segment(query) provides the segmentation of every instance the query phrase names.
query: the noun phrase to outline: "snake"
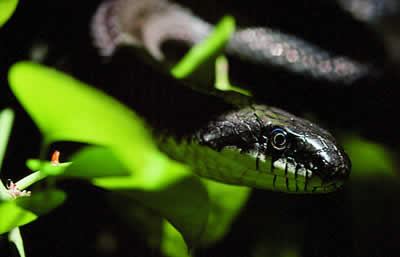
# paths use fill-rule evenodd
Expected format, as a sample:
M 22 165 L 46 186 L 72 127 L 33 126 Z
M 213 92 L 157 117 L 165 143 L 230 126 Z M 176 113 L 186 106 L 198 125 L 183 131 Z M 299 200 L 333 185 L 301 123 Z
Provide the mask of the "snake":
M 282 110 L 243 96 L 234 99 L 246 99 L 238 101 L 226 96 L 213 98 L 207 94 L 204 99 L 205 109 L 198 108 L 198 112 L 184 117 L 195 121 L 201 117 L 206 117 L 206 122 L 201 122 L 194 128 L 184 131 L 183 135 L 177 136 L 163 125 L 158 124 L 163 119 L 159 116 L 147 119 L 150 124 L 161 129 L 155 132 L 159 148 L 172 158 L 189 165 L 196 174 L 202 177 L 228 184 L 244 186 L 288 193 L 313 194 L 333 192 L 342 187 L 350 175 L 351 161 L 336 139 L 328 131 L 309 121 Z M 158 44 L 165 35 L 154 35 L 152 31 L 159 33 L 160 29 L 148 30 L 142 28 L 158 25 L 171 25 L 170 21 L 163 19 L 172 15 L 175 19 L 172 23 L 185 24 L 188 19 L 199 25 L 191 28 L 200 32 L 189 36 L 181 35 L 194 44 L 202 40 L 210 31 L 212 26 L 187 14 L 186 9 L 163 0 L 155 1 L 114 0 L 102 3 L 93 18 L 92 29 L 96 45 L 101 55 L 112 56 L 118 45 L 126 42 L 147 45 L 147 49 L 155 59 L 163 58 Z M 287 69 L 300 70 L 313 76 L 328 76 L 332 79 L 354 78 L 365 71 L 365 67 L 342 58 L 329 57 L 327 60 L 333 68 L 327 72 L 321 72 L 323 59 L 319 59 L 316 65 L 304 68 L 287 63 Z M 149 21 L 147 17 L 152 16 L 150 10 L 156 9 L 158 19 Z M 320 50 L 312 47 L 307 54 L 320 56 Z M 179 84 L 180 82 L 166 76 L 167 84 Z M 296 39 L 284 38 L 296 46 L 301 42 Z M 281 56 L 278 63 L 289 59 Z M 346 65 L 346 69 L 341 71 L 338 66 Z M 136 23 L 131 19 L 136 15 Z M 130 33 L 121 33 L 127 29 Z M 176 33 L 183 30 L 172 30 Z M 179 114 L 174 119 L 180 119 Z M 271 65 L 276 61 L 270 61 Z M 277 34 L 278 38 L 283 35 Z
M 92 31 L 96 39 L 95 43 L 103 56 L 110 56 L 120 45 L 129 45 L 145 48 L 157 61 L 162 61 L 165 57 L 161 49 L 163 43 L 172 40 L 191 47 L 205 39 L 213 29 L 213 25 L 206 22 L 193 14 L 190 10 L 170 1 L 164 0 L 115 0 L 104 2 L 99 8 L 92 24 Z M 268 66 L 270 70 L 281 69 L 315 79 L 349 84 L 369 74 L 371 70 L 368 66 L 344 56 L 332 54 L 325 50 L 298 37 L 265 27 L 251 27 L 237 30 L 227 43 L 225 50 L 226 55 L 234 56 L 249 63 L 258 64 Z

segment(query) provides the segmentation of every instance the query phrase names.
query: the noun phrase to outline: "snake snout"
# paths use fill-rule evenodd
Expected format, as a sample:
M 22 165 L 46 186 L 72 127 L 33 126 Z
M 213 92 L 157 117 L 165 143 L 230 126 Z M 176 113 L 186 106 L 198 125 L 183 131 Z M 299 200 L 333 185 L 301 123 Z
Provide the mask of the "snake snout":
M 321 160 L 321 167 L 319 175 L 322 180 L 324 184 L 330 184 L 334 183 L 341 184 L 346 181 L 350 174 L 351 166 L 351 162 L 349 158 L 342 148 L 334 148 L 329 150 L 325 150 L 324 156 L 320 156 Z M 327 151 L 330 154 L 326 154 Z
M 340 161 L 341 165 L 338 165 L 338 167 L 332 173 L 330 177 L 330 180 L 335 181 L 344 181 L 349 177 L 351 169 L 351 162 L 348 156 L 343 151 Z
M 320 181 L 320 186 L 329 191 L 335 190 L 336 186 L 340 186 L 346 181 L 350 174 L 351 167 L 351 163 L 349 158 L 343 149 L 330 134 L 317 131 L 314 131 L 306 137 L 299 137 L 296 147 L 303 150 L 297 152 L 297 159 L 301 159 L 301 155 L 305 159 L 306 163 L 311 163 L 311 168 L 314 179 L 315 179 L 314 184 L 318 184 L 317 181 Z

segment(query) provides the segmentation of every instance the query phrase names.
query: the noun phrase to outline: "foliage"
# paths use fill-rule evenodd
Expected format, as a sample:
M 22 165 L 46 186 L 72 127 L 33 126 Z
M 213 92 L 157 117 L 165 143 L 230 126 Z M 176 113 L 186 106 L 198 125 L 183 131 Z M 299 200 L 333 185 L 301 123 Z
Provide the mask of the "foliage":
M 73 164 L 64 172 L 66 176 L 75 168 L 80 171 L 71 172 L 84 178 L 94 177 L 93 183 L 106 189 L 121 190 L 143 190 L 143 197 L 150 196 L 145 202 L 152 208 L 164 213 L 169 212 L 157 202 L 157 198 L 151 200 L 153 193 L 162 190 L 162 195 L 172 199 L 176 198 L 176 202 L 181 208 L 176 211 L 201 208 L 205 213 L 198 212 L 198 220 L 192 217 L 191 221 L 195 220 L 194 224 L 199 224 L 199 228 L 195 230 L 192 225 L 188 230 L 184 224 L 178 226 L 183 234 L 187 233 L 187 241 L 191 242 L 197 239 L 207 219 L 207 195 L 200 182 L 192 176 L 188 168 L 167 158 L 157 150 L 141 121 L 134 113 L 113 99 L 86 85 L 54 70 L 31 63 L 17 63 L 10 71 L 9 78 L 12 90 L 38 125 L 44 136 L 46 144 L 59 140 L 68 140 L 95 144 L 107 147 L 106 149 L 96 148 L 86 149 L 73 160 Z M 196 201 L 183 199 L 177 196 L 175 192 L 168 193 L 168 188 L 184 183 L 188 183 L 189 188 L 198 188 L 196 197 Z M 166 217 L 174 224 L 180 224 L 180 221 L 174 218 L 180 214 L 173 213 Z M 41 104 L 37 105 L 35 99 L 41 99 Z M 97 119 L 101 116 L 105 116 L 109 119 Z M 59 106 L 56 111 L 53 106 Z M 196 206 L 191 207 L 194 202 Z
M 18 0 L 0 0 L 0 27 L 9 19 L 15 10 L 17 6 L 18 2 Z
M 228 40 L 235 29 L 235 22 L 232 16 L 225 16 L 216 26 L 214 30 L 204 41 L 190 49 L 186 55 L 182 59 L 179 63 L 172 68 L 171 72 L 175 77 L 179 79 L 187 77 L 191 73 L 195 70 L 203 63 L 207 62 L 207 59 L 211 58 L 214 54 L 219 52 L 225 45 Z
M 56 166 L 43 160 L 32 159 L 27 161 L 27 166 L 35 172 L 17 182 L 17 187 L 22 190 L 43 179 L 50 181 L 72 177 L 88 180 L 95 186 L 108 190 L 110 198 L 116 212 L 128 220 L 135 218 L 133 206 L 139 204 L 156 212 L 161 223 L 163 233 L 160 247 L 168 256 L 188 256 L 185 243 L 192 247 L 199 245 L 210 245 L 222 239 L 229 229 L 236 215 L 240 212 L 250 193 L 249 188 L 226 185 L 201 179 L 193 174 L 189 167 L 171 160 L 157 149 L 145 124 L 134 112 L 98 90 L 54 69 L 28 62 L 21 62 L 14 65 L 9 71 L 9 82 L 13 92 L 40 129 L 44 139 L 42 153 L 46 151 L 52 142 L 64 140 L 80 142 L 91 144 L 72 157 L 70 162 Z M 53 187 L 54 183 L 48 183 L 48 187 L 40 191 L 31 192 L 33 196 L 12 200 L 6 187 L 0 182 L 0 234 L 9 232 L 9 240 L 15 243 L 21 256 L 25 256 L 19 227 L 34 221 L 63 203 L 67 197 L 65 193 Z M 343 140 L 347 151 L 353 161 L 353 174 L 359 178 L 369 175 L 381 176 L 372 172 L 378 170 L 386 171 L 389 176 L 393 176 L 394 170 L 391 157 L 383 147 L 353 136 Z M 211 36 L 201 44 L 193 48 L 170 72 L 178 78 L 184 78 L 197 69 L 203 63 L 214 57 L 226 43 L 234 28 L 234 19 L 228 16 L 219 25 Z M 5 109 L 0 115 L 0 169 L 7 144 L 13 120 L 13 112 Z M 217 71 L 216 87 L 225 90 L 235 90 L 242 93 L 250 94 L 243 89 L 231 86 L 227 74 L 227 60 L 220 56 L 217 62 L 222 64 L 222 72 Z M 0 27 L 10 17 L 18 1 L 0 0 Z M 365 158 L 366 154 L 372 158 Z

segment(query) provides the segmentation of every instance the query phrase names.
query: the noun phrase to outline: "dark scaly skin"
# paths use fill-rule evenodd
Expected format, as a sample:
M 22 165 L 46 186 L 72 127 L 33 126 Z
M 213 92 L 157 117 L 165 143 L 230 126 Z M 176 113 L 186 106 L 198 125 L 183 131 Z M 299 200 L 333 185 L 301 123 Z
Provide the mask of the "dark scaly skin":
M 314 124 L 279 109 L 256 103 L 251 99 L 245 99 L 240 103 L 234 100 L 196 92 L 182 85 L 178 81 L 160 72 L 155 79 L 149 78 L 145 85 L 137 85 L 133 83 L 129 86 L 123 83 L 126 92 L 121 100 L 126 103 L 145 119 L 153 130 L 154 137 L 158 143 L 160 149 L 172 158 L 188 165 L 200 176 L 226 183 L 292 193 L 325 193 L 336 190 L 346 181 L 350 171 L 350 162 L 343 150 L 329 133 Z M 123 66 L 130 58 L 127 51 L 122 51 L 117 54 L 112 65 L 120 68 L 135 78 L 135 74 L 141 74 L 145 77 L 151 76 L 155 72 L 151 66 L 130 72 L 129 66 Z M 272 131 L 278 128 L 285 131 L 287 142 L 284 148 L 276 149 L 272 144 Z
M 232 175 L 231 170 L 227 169 L 227 176 L 222 170 L 222 178 L 208 174 L 206 169 L 204 176 L 217 180 L 259 188 L 268 188 L 274 190 L 295 193 L 323 193 L 333 191 L 340 187 L 349 175 L 351 165 L 347 156 L 330 133 L 312 123 L 279 109 L 262 105 L 253 104 L 242 108 L 222 114 L 199 130 L 194 137 L 199 143 L 224 154 L 224 150 L 228 151 L 228 156 L 231 149 L 252 160 L 246 171 L 242 170 L 237 180 L 228 181 Z M 283 149 L 276 149 L 273 145 L 273 130 L 282 129 L 286 134 L 287 143 Z M 235 163 L 236 157 L 231 161 L 234 168 L 237 164 L 240 168 L 240 163 Z
M 329 132 L 305 120 L 279 109 L 257 104 L 252 104 L 244 107 L 235 106 L 226 111 L 210 115 L 208 121 L 193 132 L 187 133 L 177 138 L 174 133 L 164 130 L 157 133 L 160 137 L 159 147 L 171 157 L 189 165 L 198 175 L 225 183 L 292 193 L 327 193 L 340 188 L 349 176 L 351 165 L 348 157 Z M 273 145 L 274 131 L 278 129 L 284 131 L 286 143 L 283 149 L 278 149 Z M 199 117 L 192 115 L 195 119 Z
M 93 33 L 96 39 L 96 43 L 104 55 L 109 55 L 121 44 L 131 44 L 143 47 L 156 59 L 161 61 L 164 57 L 160 47 L 164 41 L 173 40 L 185 43 L 190 47 L 204 39 L 212 29 L 213 26 L 196 17 L 188 10 L 165 0 L 118 0 L 110 2 L 106 2 L 99 10 L 93 22 Z M 252 63 L 283 69 L 317 79 L 331 81 L 338 81 L 348 84 L 366 75 L 369 70 L 367 66 L 345 57 L 331 54 L 324 50 L 299 38 L 266 28 L 250 28 L 237 31 L 229 41 L 226 49 L 226 53 Z
M 293 193 L 324 193 L 333 191 L 340 187 L 347 178 L 350 172 L 350 162 L 343 150 L 329 133 L 314 124 L 276 108 L 252 103 L 245 105 L 235 105 L 220 103 L 212 108 L 209 96 L 205 100 L 208 110 L 213 110 L 204 115 L 203 107 L 194 112 L 180 109 L 182 116 L 178 113 L 171 119 L 179 119 L 202 120 L 206 117 L 205 122 L 200 122 L 194 129 L 184 130 L 178 137 L 161 121 L 165 118 L 155 114 L 146 114 L 148 107 L 136 109 L 139 113 L 146 117 L 153 117 L 148 121 L 155 129 L 155 134 L 158 134 L 160 148 L 173 158 L 189 164 L 198 175 L 226 183 Z M 114 4 L 123 2 L 116 1 L 103 4 L 95 18 L 94 24 L 105 26 L 95 26 L 98 46 L 102 47 L 103 54 L 112 54 L 114 47 L 123 42 L 131 42 L 139 38 L 150 45 L 155 37 L 141 33 L 141 26 L 131 25 L 126 18 L 131 35 L 119 33 L 121 24 L 116 21 Z M 276 128 L 284 133 L 286 142 L 283 148 L 278 149 L 272 145 L 274 135 Z M 204 32 L 204 36 L 209 32 L 200 20 L 198 26 L 200 32 Z M 131 12 L 127 9 L 122 9 L 124 14 L 129 16 Z M 163 10 L 162 4 L 167 2 L 160 1 L 159 9 Z M 145 12 L 139 15 L 146 17 L 147 13 Z M 186 37 L 193 39 L 190 35 L 182 35 Z

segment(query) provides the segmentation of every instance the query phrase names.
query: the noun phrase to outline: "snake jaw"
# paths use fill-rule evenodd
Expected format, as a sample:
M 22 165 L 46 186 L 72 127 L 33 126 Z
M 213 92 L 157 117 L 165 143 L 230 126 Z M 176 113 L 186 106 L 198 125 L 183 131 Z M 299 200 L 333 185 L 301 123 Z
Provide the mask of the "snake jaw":
M 288 193 L 326 193 L 335 191 L 342 187 L 348 176 L 348 171 L 344 169 L 336 173 L 336 175 L 327 180 L 319 176 L 319 170 L 312 169 L 310 166 L 306 167 L 301 164 L 293 165 L 293 158 L 289 158 L 290 162 L 287 162 L 288 158 L 280 158 L 272 163 L 273 167 L 274 167 L 272 175 L 277 176 L 274 178 L 273 189 L 277 191 L 282 191 Z
M 281 156 L 273 163 L 275 167 L 285 171 L 285 176 L 293 180 L 296 184 L 300 183 L 305 187 L 298 189 L 296 187 L 296 192 L 309 193 L 322 193 L 334 191 L 341 187 L 347 179 L 350 173 L 351 163 L 348 157 L 342 148 L 338 145 L 333 137 L 327 132 L 319 128 L 315 125 L 309 126 L 313 129 L 308 129 L 301 128 L 301 123 L 305 120 L 298 120 L 295 127 L 287 127 L 288 139 L 291 143 L 284 152 L 280 153 Z

